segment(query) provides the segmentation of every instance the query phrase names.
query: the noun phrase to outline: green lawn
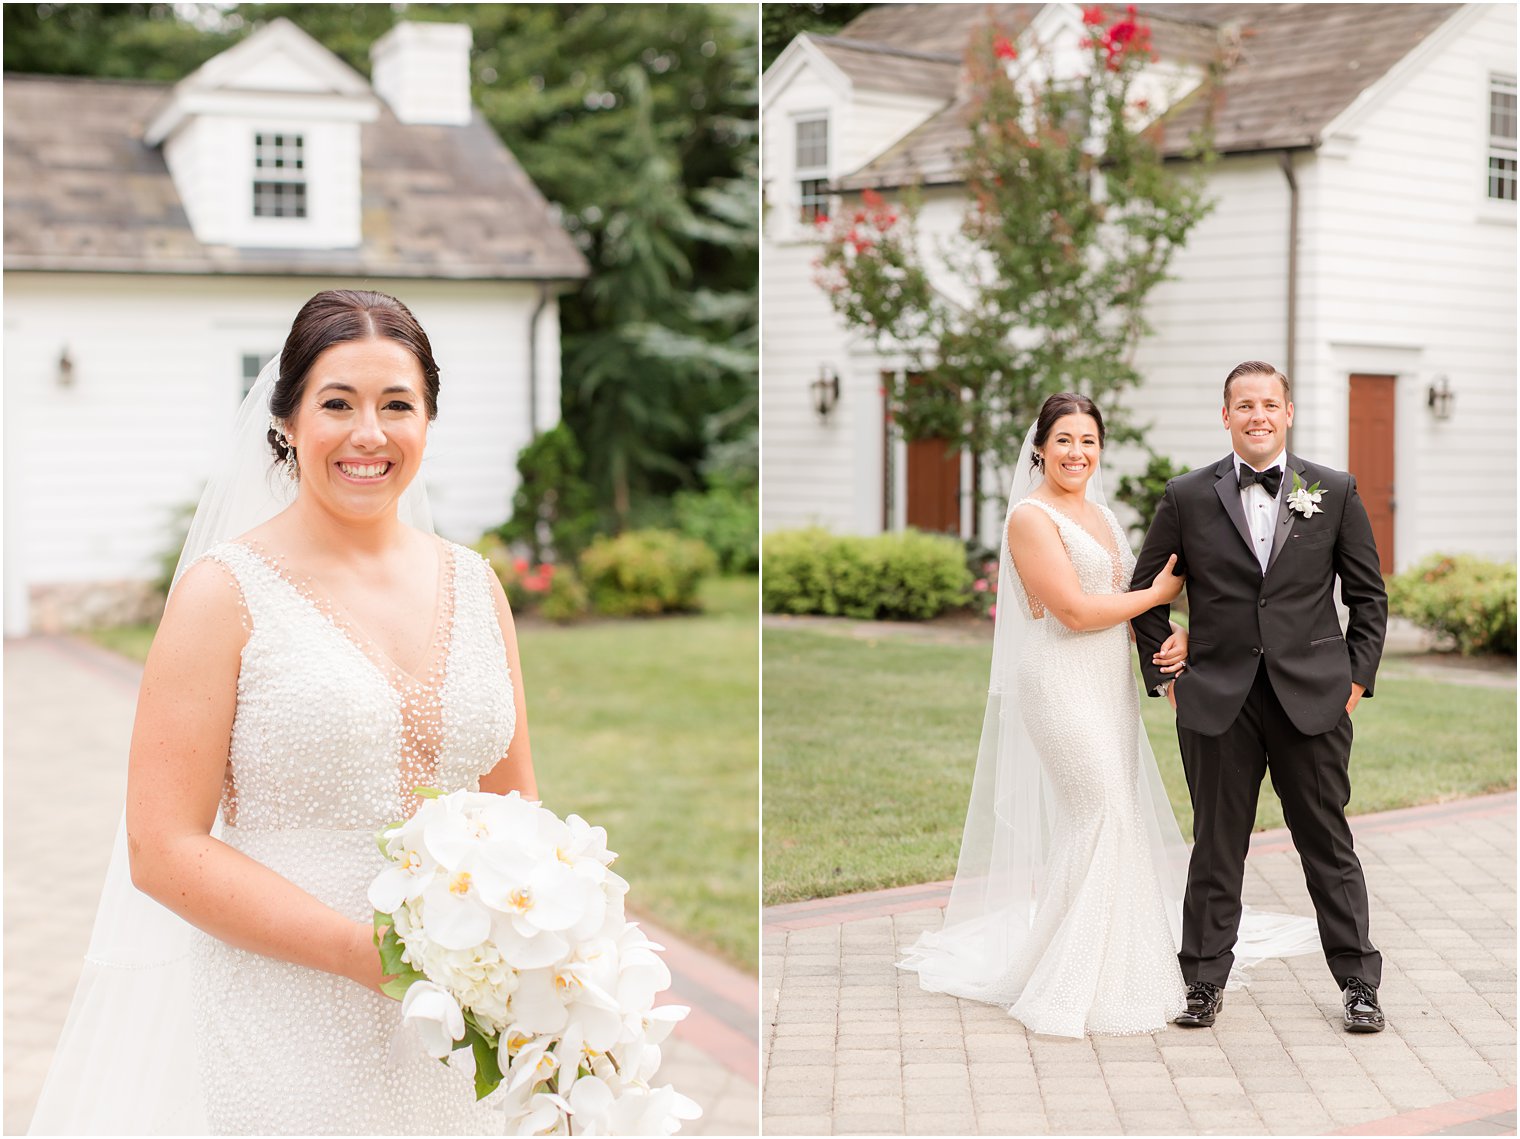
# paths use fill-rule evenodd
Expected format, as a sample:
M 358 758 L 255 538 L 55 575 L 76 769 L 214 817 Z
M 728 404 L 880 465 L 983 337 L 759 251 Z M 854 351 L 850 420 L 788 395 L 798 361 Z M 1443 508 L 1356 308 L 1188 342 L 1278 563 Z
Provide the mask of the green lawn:
M 766 904 L 953 877 L 984 711 L 990 646 L 925 644 L 890 638 L 867 642 L 826 632 L 768 628 L 764 635 L 764 859 Z M 1512 690 L 1465 687 L 1422 680 L 1386 679 L 1356 711 L 1350 813 L 1363 813 L 1515 787 L 1515 694 Z M 1144 720 L 1184 836 L 1190 834 L 1192 818 L 1170 708 L 1161 700 L 1141 699 Z M 1264 779 L 1257 828 L 1281 826 L 1280 804 Z
M 703 588 L 703 615 L 556 626 L 525 621 L 519 635 L 536 771 L 545 804 L 562 815 L 573 811 L 608 829 L 610 846 L 621 854 L 614 868 L 631 883 L 629 908 L 715 951 L 752 973 L 758 969 L 757 578 L 712 579 Z M 151 639 L 151 628 L 131 627 L 94 634 L 100 644 L 142 660 Z

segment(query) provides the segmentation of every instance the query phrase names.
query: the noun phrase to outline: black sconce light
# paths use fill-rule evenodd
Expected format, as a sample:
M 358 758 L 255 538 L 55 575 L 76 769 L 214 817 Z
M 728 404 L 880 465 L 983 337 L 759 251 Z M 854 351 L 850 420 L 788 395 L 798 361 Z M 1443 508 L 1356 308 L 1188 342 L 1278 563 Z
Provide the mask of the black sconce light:
M 63 349 L 58 360 L 56 378 L 58 385 L 62 388 L 71 388 L 75 381 L 75 366 L 66 344 Z
M 826 422 L 830 414 L 838 404 L 840 397 L 840 382 L 838 374 L 826 365 L 820 365 L 818 378 L 810 383 L 810 391 L 815 412 Z
M 1427 392 L 1427 405 L 1437 420 L 1450 420 L 1454 410 L 1455 393 L 1451 389 L 1448 377 L 1443 374 L 1436 377 Z

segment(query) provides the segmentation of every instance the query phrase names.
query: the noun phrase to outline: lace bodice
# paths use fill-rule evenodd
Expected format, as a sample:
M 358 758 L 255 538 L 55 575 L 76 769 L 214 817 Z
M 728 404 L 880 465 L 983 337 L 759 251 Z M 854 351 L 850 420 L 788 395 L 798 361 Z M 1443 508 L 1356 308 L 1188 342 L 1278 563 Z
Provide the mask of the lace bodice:
M 1076 572 L 1083 593 L 1090 595 L 1114 594 L 1128 590 L 1135 560 L 1116 517 L 1106 506 L 1099 506 L 1118 554 L 1118 559 L 1079 523 L 1048 503 L 1034 498 L 1023 498 L 1010 509 L 1009 513 L 1027 504 L 1042 510 L 1055 522 L 1067 554 Z M 1024 612 L 1034 619 L 1043 619 L 1045 612 L 1038 599 L 1030 597 L 1014 566 L 1012 584 L 1015 597 Z
M 515 726 L 515 706 L 485 561 L 471 551 L 445 542 L 433 641 L 421 675 L 413 676 L 391 662 L 310 586 L 293 581 L 272 557 L 245 541 L 221 544 L 204 555 L 228 568 L 240 593 L 249 633 L 242 655 L 223 806 L 225 822 L 245 832 L 306 828 L 372 830 L 411 813 L 416 786 L 477 787 L 479 778 L 505 754 Z

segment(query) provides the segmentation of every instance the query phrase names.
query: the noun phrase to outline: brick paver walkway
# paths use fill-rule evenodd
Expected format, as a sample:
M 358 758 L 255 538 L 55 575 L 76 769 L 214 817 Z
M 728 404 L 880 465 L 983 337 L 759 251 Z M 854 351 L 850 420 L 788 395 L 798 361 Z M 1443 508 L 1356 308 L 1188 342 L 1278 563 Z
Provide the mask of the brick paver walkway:
M 4 878 L 4 1131 L 25 1132 L 77 980 L 123 798 L 126 756 L 140 670 L 133 663 L 73 639 L 35 638 L 5 643 Z M 665 1049 L 666 1059 L 659 1076 L 702 1104 L 705 1116 L 682 1131 L 694 1135 L 757 1135 L 756 985 L 754 979 L 646 924 L 652 938 L 665 946 L 673 977 L 671 1002 L 690 1004 L 694 1011 Z
M 947 882 L 772 908 L 766 912 L 762 973 L 765 1074 L 762 1112 L 766 1134 L 1373 1134 L 1515 1134 L 1515 796 L 1510 793 L 1352 820 L 1371 895 L 1374 940 L 1386 957 L 1381 997 L 1390 1025 L 1383 1034 L 1351 1036 L 1341 1031 L 1339 996 L 1321 958 L 1312 955 L 1259 966 L 1250 989 L 1231 994 L 1213 1030 L 1168 1029 L 1154 1035 L 1069 1041 L 1031 1036 L 1001 1009 L 919 990 L 917 977 L 893 965 L 923 930 L 939 927 Z M 1257 835 L 1247 867 L 1246 902 L 1266 908 L 1312 913 L 1296 854 L 1282 831 Z

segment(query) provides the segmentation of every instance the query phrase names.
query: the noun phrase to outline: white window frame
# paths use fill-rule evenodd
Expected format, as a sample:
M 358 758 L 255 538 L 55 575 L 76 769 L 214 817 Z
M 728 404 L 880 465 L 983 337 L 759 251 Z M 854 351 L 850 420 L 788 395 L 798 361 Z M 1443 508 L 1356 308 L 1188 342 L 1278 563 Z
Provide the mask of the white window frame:
M 1515 130 L 1516 112 L 1512 108 L 1509 113 L 1511 131 L 1507 134 L 1495 134 L 1495 96 L 1508 96 L 1513 106 L 1516 95 L 1516 76 L 1490 72 L 1488 78 L 1485 111 L 1488 119 L 1486 155 L 1486 199 L 1491 202 L 1515 203 L 1517 196 L 1517 151 Z
M 309 156 L 305 145 L 306 135 L 304 131 L 284 129 L 260 130 L 253 132 L 252 144 L 254 161 L 251 189 L 251 216 L 259 221 L 307 221 L 311 215 L 309 172 Z M 284 212 L 287 196 L 291 203 L 290 212 Z
M 796 194 L 796 211 L 793 221 L 804 230 L 813 225 L 816 217 L 820 212 L 826 216 L 831 208 L 832 196 L 828 190 L 832 141 L 830 117 L 826 112 L 820 113 L 815 112 L 796 116 L 792 123 L 791 154 L 793 169 L 793 184 Z M 823 128 L 823 149 L 822 162 L 802 163 L 802 128 L 821 124 Z M 811 183 L 815 187 L 811 193 L 808 188 Z M 815 188 L 818 183 L 822 184 L 821 190 Z

